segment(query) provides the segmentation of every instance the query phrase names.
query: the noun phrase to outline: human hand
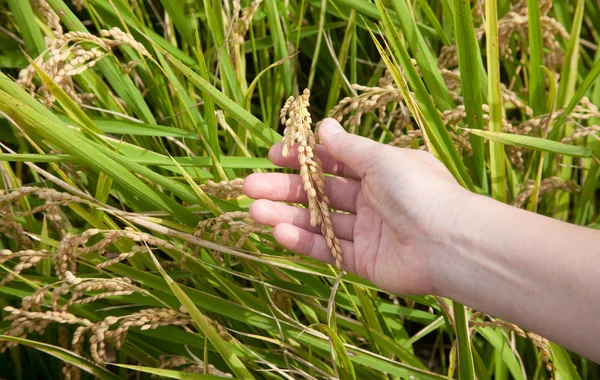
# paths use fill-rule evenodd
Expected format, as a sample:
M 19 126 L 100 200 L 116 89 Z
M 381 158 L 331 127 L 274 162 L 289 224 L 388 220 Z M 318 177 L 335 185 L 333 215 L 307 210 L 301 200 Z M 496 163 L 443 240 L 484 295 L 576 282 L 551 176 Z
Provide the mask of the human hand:
M 436 294 L 435 274 L 438 270 L 436 258 L 452 249 L 451 237 L 455 230 L 454 222 L 463 202 L 471 193 L 463 189 L 439 161 L 427 152 L 398 148 L 381 144 L 369 139 L 347 133 L 335 119 L 326 119 L 318 130 L 322 144 L 316 148 L 325 172 L 337 177 L 326 177 L 326 191 L 331 207 L 344 212 L 331 213 L 334 232 L 340 241 L 343 254 L 343 269 L 370 280 L 382 289 L 404 294 Z M 334 261 L 319 228 L 311 226 L 308 210 L 274 202 L 307 203 L 307 198 L 299 175 L 278 173 L 257 173 L 249 176 L 244 183 L 244 193 L 257 201 L 250 206 L 251 217 L 259 223 L 274 226 L 274 237 L 280 244 L 289 249 L 329 263 Z M 286 157 L 282 157 L 282 144 L 275 144 L 269 152 L 270 161 L 279 166 L 298 169 L 297 150 Z

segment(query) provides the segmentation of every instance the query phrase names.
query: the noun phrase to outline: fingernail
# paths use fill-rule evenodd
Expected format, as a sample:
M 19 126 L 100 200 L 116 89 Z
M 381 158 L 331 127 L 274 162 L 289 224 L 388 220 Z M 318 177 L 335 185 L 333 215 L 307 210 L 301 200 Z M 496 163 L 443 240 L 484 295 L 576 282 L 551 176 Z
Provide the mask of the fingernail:
M 324 120 L 322 126 L 321 124 L 321 128 L 325 134 L 331 135 L 336 134 L 342 131 L 343 131 L 343 127 L 336 120 L 331 118 L 328 118 Z

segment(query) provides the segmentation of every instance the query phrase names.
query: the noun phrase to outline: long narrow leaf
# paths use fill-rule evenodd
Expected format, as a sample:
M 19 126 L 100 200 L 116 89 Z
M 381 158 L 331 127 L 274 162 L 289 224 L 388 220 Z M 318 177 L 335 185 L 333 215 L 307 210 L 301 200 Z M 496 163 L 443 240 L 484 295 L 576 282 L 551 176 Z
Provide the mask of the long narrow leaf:
M 497 0 L 485 0 L 486 27 L 486 42 L 488 77 L 488 100 L 490 108 L 490 132 L 499 133 L 503 131 L 502 122 L 502 101 L 499 62 L 498 21 Z M 505 154 L 503 146 L 494 142 L 490 142 L 490 160 L 491 184 L 492 196 L 497 200 L 505 203 L 507 199 L 506 186 Z
M 102 380 L 117 380 L 120 378 L 109 371 L 86 359 L 66 349 L 49 344 L 12 336 L 4 335 L 0 335 L 0 340 L 11 342 L 31 347 L 35 349 L 55 357 L 64 362 L 72 365 L 83 370 L 88 373 Z
M 591 157 L 591 149 L 585 148 L 578 146 L 561 143 L 546 139 L 536 137 L 497 132 L 467 129 L 466 130 L 470 133 L 480 136 L 501 144 L 512 146 L 522 147 L 575 157 Z
M 204 334 L 209 340 L 220 354 L 232 371 L 242 379 L 252 379 L 254 378 L 231 348 L 229 343 L 223 340 L 223 339 L 211 324 L 209 319 L 201 313 L 192 301 L 171 278 L 164 270 L 154 255 L 150 253 L 151 258 L 173 293 L 181 303 L 181 304 L 190 315 Z
M 204 91 L 211 96 L 214 100 L 223 110 L 227 112 L 239 122 L 250 130 L 259 138 L 268 143 L 273 144 L 281 140 L 281 136 L 235 102 L 231 100 L 205 80 L 159 46 L 154 46 L 165 55 L 168 60 L 198 88 Z

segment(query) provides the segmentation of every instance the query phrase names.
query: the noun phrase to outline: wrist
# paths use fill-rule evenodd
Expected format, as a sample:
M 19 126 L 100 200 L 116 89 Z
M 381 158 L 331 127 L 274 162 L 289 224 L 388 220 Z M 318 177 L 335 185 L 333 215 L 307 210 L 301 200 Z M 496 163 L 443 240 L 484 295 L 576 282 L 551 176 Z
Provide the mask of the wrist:
M 467 278 L 472 277 L 475 264 L 474 255 L 480 256 L 484 254 L 485 244 L 484 240 L 487 216 L 494 214 L 490 210 L 496 202 L 489 198 L 462 189 L 453 201 L 453 206 L 446 212 L 445 223 L 438 228 L 436 250 L 432 256 L 432 283 L 435 295 L 456 299 L 467 289 L 463 289 Z

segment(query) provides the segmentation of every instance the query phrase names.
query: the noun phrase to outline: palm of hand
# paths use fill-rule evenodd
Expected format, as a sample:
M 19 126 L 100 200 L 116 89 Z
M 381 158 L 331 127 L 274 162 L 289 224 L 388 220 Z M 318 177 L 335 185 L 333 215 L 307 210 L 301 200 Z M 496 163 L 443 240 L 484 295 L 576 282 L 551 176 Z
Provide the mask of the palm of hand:
M 422 179 L 415 178 L 428 171 L 440 170 L 442 182 L 455 181 L 437 161 L 429 162 L 427 157 L 418 157 L 422 162 L 416 165 L 407 164 L 415 170 L 398 172 L 396 149 L 385 151 L 392 154 L 379 153 L 367 172 L 358 175 L 332 158 L 323 148 L 319 146 L 318 151 L 325 171 L 342 177 L 327 177 L 326 192 L 333 208 L 347 212 L 331 214 L 335 234 L 340 239 L 344 260 L 343 268 L 373 282 L 381 288 L 406 294 L 418 294 L 431 293 L 428 265 L 429 253 L 433 247 L 426 230 L 431 208 L 431 195 L 420 194 Z M 251 198 L 264 198 L 253 204 L 250 211 L 253 218 L 263 224 L 275 226 L 274 235 L 279 243 L 292 250 L 332 264 L 333 259 L 318 228 L 310 226 L 308 210 L 271 201 L 282 201 L 296 203 L 306 203 L 306 198 L 300 176 L 279 173 L 253 174 L 245 181 L 244 190 Z M 281 145 L 277 145 L 271 151 L 270 158 L 276 165 L 297 168 L 298 164 L 293 154 L 288 158 L 281 157 Z
M 406 294 L 419 294 L 430 293 L 425 283 L 421 280 L 417 274 L 426 272 L 422 268 L 427 263 L 427 254 L 426 243 L 412 221 L 403 213 L 396 213 L 396 218 L 392 221 L 385 217 L 388 212 L 383 213 L 375 207 L 370 199 L 368 191 L 361 191 L 357 197 L 356 218 L 353 231 L 353 249 L 345 257 L 346 269 L 373 282 L 380 288 Z M 396 288 L 401 277 L 402 288 Z

